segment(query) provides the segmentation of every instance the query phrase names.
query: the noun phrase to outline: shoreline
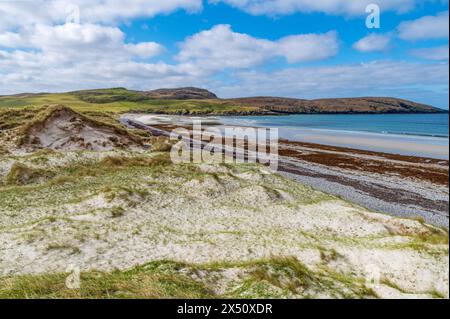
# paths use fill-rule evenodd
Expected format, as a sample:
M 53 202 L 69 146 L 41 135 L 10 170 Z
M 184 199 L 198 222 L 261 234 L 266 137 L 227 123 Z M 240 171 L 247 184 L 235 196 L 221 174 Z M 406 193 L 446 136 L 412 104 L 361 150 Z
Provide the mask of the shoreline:
M 329 128 L 319 126 L 315 127 L 302 126 L 302 121 L 298 126 L 293 124 L 296 121 L 289 121 L 282 120 L 278 126 L 275 119 L 273 122 L 269 116 L 262 119 L 255 118 L 255 121 L 248 121 L 244 118 L 228 119 L 223 117 L 218 119 L 225 126 L 277 128 L 278 132 L 280 138 L 300 142 L 356 149 L 376 152 L 396 154 L 401 155 L 433 158 L 445 160 L 449 160 L 449 137 L 441 135 L 439 136 L 425 135 L 419 132 L 415 133 L 409 132 L 405 134 L 401 132 L 390 131 L 384 130 L 380 127 L 378 131 L 372 130 L 363 130 L 360 124 L 353 128 L 337 128 L 332 126 Z M 323 122 L 322 126 L 327 122 Z
M 152 114 L 154 115 L 169 116 L 174 116 L 193 117 L 197 116 L 206 117 L 227 117 L 240 116 L 244 117 L 261 116 L 282 116 L 305 115 L 405 115 L 412 114 L 410 115 L 433 114 L 449 114 L 450 112 L 449 110 L 441 109 L 439 111 L 429 112 L 422 111 L 416 112 L 393 112 L 395 111 L 387 112 L 318 112 L 314 113 L 310 112 L 287 112 L 271 110 L 269 111 L 259 111 L 255 110 L 247 111 L 218 112 L 202 112 L 196 111 L 192 113 L 182 111 L 176 112 L 153 111 Z M 132 110 L 128 113 L 130 114 L 132 113 L 138 115 L 148 115 L 147 111 Z
M 290 178 L 330 194 L 338 196 L 369 209 L 378 212 L 405 218 L 419 218 L 430 224 L 449 229 L 449 185 L 448 180 L 449 172 L 448 161 L 409 156 L 405 156 L 312 144 L 287 141 L 280 141 L 280 172 Z
M 448 181 L 449 171 L 449 161 L 424 157 L 409 156 L 349 148 L 293 141 L 281 139 L 279 145 L 279 168 L 278 173 L 310 187 L 344 199 L 373 211 L 403 218 L 419 219 L 436 226 L 449 229 L 449 185 Z M 177 127 L 188 128 L 182 124 L 169 123 L 152 125 L 152 128 L 168 132 Z
M 404 156 L 412 156 L 439 159 L 440 160 L 449 160 L 449 137 L 424 136 L 420 135 L 391 133 L 387 134 L 376 132 L 313 128 L 279 126 L 278 130 L 280 138 L 300 142 L 369 151 L 383 153 L 389 153 Z M 164 125 L 172 127 L 185 126 L 192 126 L 192 120 L 201 120 L 203 126 L 228 127 L 270 127 L 262 125 L 229 121 L 224 117 L 182 116 L 171 116 L 156 114 L 147 115 L 131 114 L 125 114 L 124 117 L 133 118 L 147 125 Z

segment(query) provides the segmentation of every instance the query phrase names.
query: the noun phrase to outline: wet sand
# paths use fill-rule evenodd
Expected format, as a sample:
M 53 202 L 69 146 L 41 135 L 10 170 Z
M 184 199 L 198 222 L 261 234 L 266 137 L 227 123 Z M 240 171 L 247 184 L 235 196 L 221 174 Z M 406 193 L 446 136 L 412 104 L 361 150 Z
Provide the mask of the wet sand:
M 348 133 L 334 132 L 325 134 L 314 134 L 306 136 L 301 136 L 295 140 L 313 142 L 318 144 L 331 145 L 383 152 L 387 152 L 406 155 L 427 156 L 439 159 L 449 159 L 449 155 L 448 140 L 442 139 L 423 137 L 399 136 L 384 136 L 381 134 L 361 134 L 357 136 L 353 133 Z

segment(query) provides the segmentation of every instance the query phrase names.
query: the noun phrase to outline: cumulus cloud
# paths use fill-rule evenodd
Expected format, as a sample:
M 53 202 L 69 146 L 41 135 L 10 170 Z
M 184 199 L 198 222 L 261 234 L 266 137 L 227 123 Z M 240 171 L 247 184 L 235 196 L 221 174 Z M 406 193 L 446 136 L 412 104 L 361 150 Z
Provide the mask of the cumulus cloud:
M 53 59 L 55 63 L 61 62 L 61 59 L 75 63 L 91 59 L 103 59 L 114 58 L 114 60 L 121 59 L 127 59 L 135 56 L 148 58 L 158 54 L 164 49 L 161 45 L 151 42 L 147 42 L 135 44 L 128 44 L 124 43 L 125 35 L 118 27 L 110 27 L 92 24 L 82 24 L 68 23 L 66 24 L 53 26 L 49 25 L 38 24 L 32 27 L 24 29 L 17 33 L 8 32 L 0 35 L 0 47 L 9 47 L 17 50 L 19 48 L 28 49 L 37 52 L 48 59 Z
M 314 34 L 296 35 L 285 37 L 274 43 L 277 48 L 275 50 L 276 54 L 284 57 L 291 63 L 322 60 L 331 57 L 337 54 L 339 49 L 339 43 L 337 38 L 337 34 L 334 30 L 324 34 Z
M 0 33 L 0 47 L 16 47 L 22 45 L 22 39 L 20 35 L 16 33 L 10 32 L 3 32 L 5 33 Z
M 181 45 L 181 50 L 177 58 L 180 61 L 194 61 L 210 69 L 235 68 L 241 68 L 250 67 L 261 63 L 273 54 L 273 42 L 262 39 L 257 39 L 245 34 L 236 33 L 232 31 L 230 25 L 218 25 L 211 29 L 200 32 L 188 38 Z
M 434 16 L 425 16 L 418 19 L 417 20 L 407 21 L 404 22 L 399 25 L 398 30 L 399 37 L 404 40 L 411 41 L 423 40 L 436 39 L 444 39 L 449 37 L 449 12 L 447 11 Z
M 152 77 L 169 77 L 178 76 L 182 73 L 189 79 L 189 74 L 180 67 L 169 66 L 162 63 L 137 62 L 136 58 L 147 59 L 157 55 L 164 49 L 161 45 L 153 42 L 125 43 L 125 35 L 119 28 L 90 24 L 80 24 L 68 23 L 54 26 L 39 24 L 18 33 L 7 33 L 5 37 L 10 38 L 9 45 L 16 45 L 2 50 L 0 44 L 0 85 L 3 93 L 23 91 L 58 90 L 77 88 L 87 88 L 93 85 L 105 86 L 117 84 L 119 78 L 126 87 L 125 81 L 130 81 L 130 85 L 140 78 L 139 73 L 151 72 Z
M 373 52 L 382 51 L 386 50 L 389 46 L 391 39 L 389 35 L 371 34 L 356 42 L 353 46 L 353 48 L 359 51 L 364 52 Z
M 203 0 L 138 0 L 128 1 L 106 0 L 34 0 L 32 1 L 0 1 L 0 31 L 16 27 L 29 26 L 35 24 L 61 24 L 67 22 L 96 23 L 111 24 L 139 17 L 151 17 L 161 14 L 166 14 L 181 9 L 191 12 L 202 10 Z M 74 21 L 78 16 L 81 21 Z
M 338 47 L 336 33 L 297 35 L 286 37 L 276 41 L 255 38 L 248 35 L 233 32 L 229 25 L 220 25 L 187 38 L 182 44 L 177 64 L 139 60 L 153 58 L 165 50 L 160 44 L 152 42 L 126 43 L 126 36 L 118 27 L 93 24 L 66 23 L 59 25 L 38 24 L 23 29 L 15 33 L 11 32 L 0 33 L 0 82 L 3 94 L 24 91 L 58 90 L 112 86 L 122 86 L 145 89 L 152 87 L 174 85 L 203 85 L 204 80 L 226 69 L 244 69 L 260 64 L 274 57 L 283 57 L 291 63 L 322 59 L 336 54 Z
M 441 61 L 449 60 L 449 47 L 447 44 L 446 46 L 442 46 L 431 48 L 425 48 L 413 50 L 411 52 L 412 55 L 423 59 Z
M 133 44 L 126 44 L 125 46 L 126 50 L 135 55 L 142 58 L 149 58 L 155 56 L 159 54 L 164 50 L 163 46 L 157 43 L 153 42 L 141 42 L 143 43 Z
M 178 56 L 178 60 L 184 62 L 190 61 L 194 62 L 200 66 L 210 69 L 237 68 L 248 68 L 262 63 L 274 57 L 283 57 L 290 63 L 302 62 L 320 60 L 333 56 L 337 53 L 339 47 L 336 32 L 333 31 L 323 34 L 292 35 L 275 41 L 255 38 L 246 34 L 233 32 L 230 25 L 218 25 L 210 29 L 196 34 L 188 38 L 185 42 L 181 44 L 181 50 Z
M 206 78 L 206 74 L 202 74 L 198 69 L 188 64 L 171 65 L 159 62 L 155 63 L 136 61 L 122 54 L 118 56 L 110 55 L 100 58 L 90 57 L 77 61 L 65 59 L 56 53 L 49 54 L 41 52 L 25 51 L 5 51 L 0 49 L 0 80 L 1 94 L 9 94 L 23 92 L 39 92 L 44 91 L 59 92 L 80 89 L 121 86 L 130 88 L 145 89 L 160 87 L 162 82 L 166 86 L 197 85 L 203 85 L 199 80 Z
M 252 14 L 257 15 L 281 15 L 292 14 L 296 12 L 321 12 L 333 15 L 341 15 L 339 14 L 360 16 L 366 14 L 366 6 L 375 2 L 373 0 L 317 0 L 313 1 L 307 0 L 209 0 L 213 3 L 223 2 Z M 376 3 L 381 7 L 383 11 L 393 11 L 402 13 L 413 9 L 419 0 L 377 0 Z M 433 0 L 424 0 L 428 2 Z

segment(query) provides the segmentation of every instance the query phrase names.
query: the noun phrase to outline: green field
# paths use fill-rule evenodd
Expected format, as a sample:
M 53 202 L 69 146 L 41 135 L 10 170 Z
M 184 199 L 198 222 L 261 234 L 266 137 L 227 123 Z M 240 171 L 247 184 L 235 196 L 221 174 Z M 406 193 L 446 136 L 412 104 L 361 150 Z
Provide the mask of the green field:
M 120 113 L 131 112 L 141 112 L 171 114 L 219 114 L 254 112 L 259 110 L 255 107 L 245 107 L 234 105 L 228 101 L 218 100 L 161 100 L 150 98 L 140 92 L 132 91 L 120 88 L 112 89 L 81 91 L 67 93 L 47 94 L 34 94 L 11 96 L 6 96 L 0 97 L 0 108 L 18 108 L 32 106 L 54 105 L 56 104 L 65 105 L 82 112 L 97 111 Z

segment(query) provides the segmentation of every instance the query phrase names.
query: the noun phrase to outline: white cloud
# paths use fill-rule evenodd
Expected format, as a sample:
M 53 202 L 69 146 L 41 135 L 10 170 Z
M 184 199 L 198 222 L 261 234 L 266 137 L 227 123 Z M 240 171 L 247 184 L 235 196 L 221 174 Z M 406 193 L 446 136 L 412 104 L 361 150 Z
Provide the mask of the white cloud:
M 198 33 L 187 39 L 182 45 L 177 64 L 170 64 L 162 62 L 147 62 L 139 59 L 155 57 L 165 49 L 161 45 L 153 42 L 125 43 L 126 36 L 118 27 L 89 24 L 66 23 L 61 25 L 36 24 L 16 32 L 0 33 L 0 39 L 7 50 L 0 48 L 0 85 L 2 94 L 29 91 L 61 91 L 85 88 L 116 86 L 144 89 L 161 86 L 194 85 L 204 86 L 205 80 L 227 68 L 238 69 L 250 67 L 277 56 L 285 57 L 289 62 L 296 62 L 320 59 L 336 54 L 337 48 L 336 34 L 332 32 L 320 35 L 299 35 L 283 38 L 278 41 L 272 41 L 254 38 L 248 35 L 231 32 L 230 26 L 218 26 L 210 30 Z
M 0 1 L 0 31 L 17 27 L 30 26 L 34 24 L 59 24 L 67 22 L 74 16 L 74 10 L 78 7 L 80 15 L 81 23 L 98 23 L 111 24 L 138 17 L 152 17 L 159 14 L 166 14 L 181 9 L 191 12 L 195 12 L 202 9 L 202 0 L 137 0 L 129 1 L 107 0 L 34 0 L 32 1 Z
M 26 48 L 37 51 L 41 51 L 46 57 L 59 55 L 67 60 L 73 60 L 75 63 L 77 59 L 81 61 L 96 57 L 104 57 L 113 56 L 120 58 L 134 56 L 149 58 L 158 54 L 163 50 L 162 46 L 153 42 L 147 42 L 135 44 L 124 44 L 125 35 L 118 27 L 110 27 L 92 24 L 82 24 L 68 23 L 66 24 L 53 26 L 40 24 L 22 30 L 18 33 L 7 32 L 0 35 L 1 46 L 13 48 Z
M 142 42 L 144 43 L 132 44 L 126 44 L 125 47 L 129 52 L 139 57 L 144 58 L 149 58 L 157 55 L 161 53 L 165 49 L 160 44 L 153 42 Z
M 322 60 L 336 55 L 339 49 L 339 45 L 336 31 L 331 31 L 324 34 L 310 34 L 289 36 L 281 39 L 275 43 L 276 48 L 275 53 L 286 58 L 288 62 L 292 63 L 301 62 Z
M 2 93 L 9 92 L 62 90 L 76 88 L 86 88 L 95 85 L 104 86 L 115 85 L 120 81 L 124 86 L 132 85 L 141 77 L 139 73 L 151 72 L 151 75 L 144 75 L 149 78 L 165 76 L 169 79 L 173 76 L 182 74 L 185 78 L 189 78 L 189 73 L 180 66 L 171 66 L 161 63 L 136 62 L 134 58 L 150 58 L 155 56 L 163 50 L 162 46 L 154 42 L 130 43 L 125 43 L 125 34 L 116 27 L 110 27 L 91 24 L 68 24 L 54 26 L 38 24 L 18 33 L 7 33 L 5 37 L 13 40 L 10 44 L 20 44 L 19 48 L 12 47 L 7 50 L 0 50 L 0 85 Z
M 435 16 L 425 16 L 413 21 L 407 21 L 400 24 L 398 28 L 398 33 L 400 38 L 404 40 L 411 41 L 421 40 L 436 39 L 444 39 L 449 37 L 449 11 L 443 12 Z
M 308 0 L 209 0 L 213 3 L 223 2 L 252 14 L 257 15 L 279 15 L 292 14 L 296 12 L 321 12 L 333 15 L 354 15 L 359 16 L 367 14 L 365 10 L 368 4 L 376 3 L 385 11 L 405 12 L 414 8 L 419 0 L 379 0 L 374 2 L 373 0 Z M 423 0 L 426 1 L 433 1 L 431 0 Z
M 123 42 L 125 36 L 121 30 L 115 27 L 108 27 L 91 24 L 80 24 L 68 23 L 68 24 L 52 26 L 46 25 L 37 25 L 30 34 L 30 32 L 26 33 L 29 37 L 30 45 L 34 47 L 49 51 L 55 50 L 74 51 L 97 50 L 97 48 L 105 49 L 115 47 Z
M 293 63 L 320 60 L 333 56 L 337 53 L 339 47 L 336 32 L 331 32 L 324 34 L 293 35 L 274 41 L 255 38 L 246 34 L 233 32 L 230 25 L 218 25 L 210 30 L 203 31 L 188 38 L 185 42 L 181 44 L 181 50 L 177 58 L 179 61 L 186 62 L 191 61 L 204 68 L 213 70 L 217 69 L 232 68 L 248 68 L 262 63 L 274 57 L 284 57 L 288 62 Z
M 423 59 L 441 61 L 449 60 L 449 47 L 447 44 L 446 46 L 442 46 L 431 48 L 425 48 L 413 50 L 411 52 L 412 55 Z
M 83 17 L 91 22 L 110 22 L 118 19 L 122 20 L 137 17 L 152 17 L 159 14 L 166 14 L 181 9 L 191 12 L 196 12 L 202 9 L 202 0 L 138 0 L 128 1 L 106 0 L 74 0 L 80 6 L 83 22 Z M 73 2 L 73 0 L 67 0 L 65 1 Z
M 147 89 L 160 87 L 164 82 L 164 86 L 203 85 L 200 81 L 206 79 L 207 74 L 203 74 L 197 69 L 191 65 L 187 64 L 169 65 L 165 63 L 157 63 L 137 62 L 122 54 L 116 57 L 112 54 L 99 58 L 92 56 L 78 61 L 66 60 L 55 53 L 50 54 L 42 52 L 12 51 L 0 51 L 0 82 L 1 94 L 8 94 L 22 92 L 59 92 L 80 89 L 121 86 L 138 89 Z
M 14 47 L 21 46 L 22 44 L 22 39 L 20 35 L 16 33 L 10 32 L 3 32 L 5 33 L 0 33 L 0 47 Z
M 234 68 L 244 68 L 253 66 L 261 63 L 273 54 L 273 43 L 267 40 L 254 38 L 246 34 L 234 33 L 229 25 L 219 25 L 209 30 L 203 31 L 188 38 L 181 45 L 181 50 L 177 58 L 180 61 L 194 61 L 206 68 L 211 69 Z
M 384 51 L 388 48 L 391 41 L 390 35 L 371 34 L 356 42 L 353 46 L 353 48 L 359 51 L 364 52 L 371 52 Z

